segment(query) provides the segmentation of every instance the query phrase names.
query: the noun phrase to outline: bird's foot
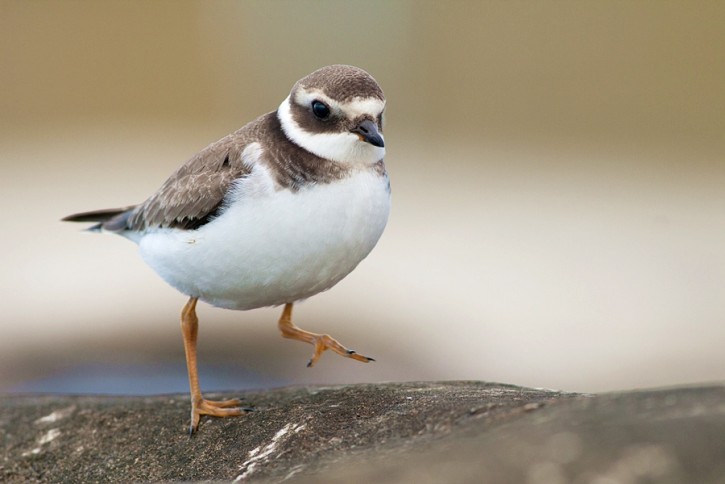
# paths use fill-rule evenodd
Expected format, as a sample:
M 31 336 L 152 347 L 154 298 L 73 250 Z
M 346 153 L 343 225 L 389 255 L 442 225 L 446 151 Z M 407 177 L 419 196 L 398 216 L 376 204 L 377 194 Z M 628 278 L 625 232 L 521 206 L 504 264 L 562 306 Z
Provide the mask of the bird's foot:
M 312 367 L 319 359 L 324 351 L 330 350 L 344 357 L 350 358 L 362 362 L 367 363 L 375 360 L 372 358 L 361 355 L 352 350 L 349 350 L 329 335 L 313 333 L 302 329 L 292 323 L 292 303 L 286 303 L 278 324 L 279 329 L 283 337 L 305 342 L 311 344 L 315 347 L 314 352 L 307 364 L 308 367 Z
M 319 334 L 309 333 L 309 342 L 315 346 L 314 352 L 307 364 L 308 367 L 312 367 L 319 359 L 324 351 L 328 349 L 344 357 L 350 358 L 362 362 L 367 363 L 375 360 L 372 358 L 361 355 L 352 350 L 346 348 L 336 340 L 330 336 L 325 334 Z
M 206 415 L 217 417 L 233 417 L 238 416 L 255 410 L 250 407 L 241 407 L 241 400 L 237 399 L 232 399 L 220 401 L 209 400 L 202 398 L 192 400 L 191 419 L 189 430 L 190 435 L 194 433 L 198 428 L 201 416 Z

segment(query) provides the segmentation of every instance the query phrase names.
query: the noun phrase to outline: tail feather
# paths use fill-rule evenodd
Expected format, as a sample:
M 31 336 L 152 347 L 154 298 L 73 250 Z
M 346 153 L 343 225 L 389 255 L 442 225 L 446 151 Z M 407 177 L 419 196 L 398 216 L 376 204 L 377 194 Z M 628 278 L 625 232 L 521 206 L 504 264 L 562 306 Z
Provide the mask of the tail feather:
M 99 231 L 103 229 L 114 231 L 120 231 L 125 229 L 127 220 L 135 206 L 121 208 L 98 210 L 73 214 L 62 218 L 61 221 L 78 222 L 97 222 L 97 224 L 90 227 L 86 230 L 93 231 Z

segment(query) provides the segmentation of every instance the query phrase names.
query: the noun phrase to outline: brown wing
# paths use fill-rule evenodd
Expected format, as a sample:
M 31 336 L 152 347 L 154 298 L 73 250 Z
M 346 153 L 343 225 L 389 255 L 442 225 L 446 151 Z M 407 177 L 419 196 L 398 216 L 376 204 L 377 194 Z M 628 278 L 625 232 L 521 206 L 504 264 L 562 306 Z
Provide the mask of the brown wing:
M 161 188 L 142 204 L 135 208 L 126 221 L 126 228 L 139 231 L 152 227 L 168 227 L 192 229 L 204 224 L 212 217 L 222 204 L 226 193 L 235 180 L 248 174 L 250 170 L 243 164 L 242 151 L 247 144 L 242 129 L 212 144 L 190 159 L 168 178 Z

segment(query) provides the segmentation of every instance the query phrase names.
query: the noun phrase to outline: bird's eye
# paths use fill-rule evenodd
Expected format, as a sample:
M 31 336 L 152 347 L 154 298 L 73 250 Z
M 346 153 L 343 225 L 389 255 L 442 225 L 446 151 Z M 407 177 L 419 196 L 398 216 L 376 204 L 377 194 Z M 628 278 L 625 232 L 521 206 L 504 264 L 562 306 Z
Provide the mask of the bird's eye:
M 320 101 L 316 100 L 313 101 L 311 106 L 313 112 L 316 117 L 320 119 L 324 119 L 328 118 L 330 114 L 330 110 L 328 106 Z

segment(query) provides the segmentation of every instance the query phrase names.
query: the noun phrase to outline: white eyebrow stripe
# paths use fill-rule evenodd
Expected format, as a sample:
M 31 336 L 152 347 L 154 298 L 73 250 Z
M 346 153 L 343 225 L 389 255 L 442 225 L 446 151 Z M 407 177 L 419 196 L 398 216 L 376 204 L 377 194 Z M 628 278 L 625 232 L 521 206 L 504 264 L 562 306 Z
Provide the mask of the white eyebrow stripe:
M 295 96 L 295 102 L 299 105 L 308 105 L 314 100 L 319 100 L 325 103 L 334 111 L 338 113 L 344 113 L 349 119 L 353 119 L 361 115 L 367 114 L 376 117 L 381 114 L 385 106 L 385 101 L 375 98 L 362 98 L 358 97 L 349 102 L 341 103 L 332 99 L 317 89 L 308 90 L 304 89 L 299 89 Z
M 375 117 L 381 114 L 385 107 L 385 102 L 377 98 L 355 98 L 351 101 L 343 104 L 343 110 L 347 113 L 351 114 L 353 118 L 363 114 L 369 114 Z

